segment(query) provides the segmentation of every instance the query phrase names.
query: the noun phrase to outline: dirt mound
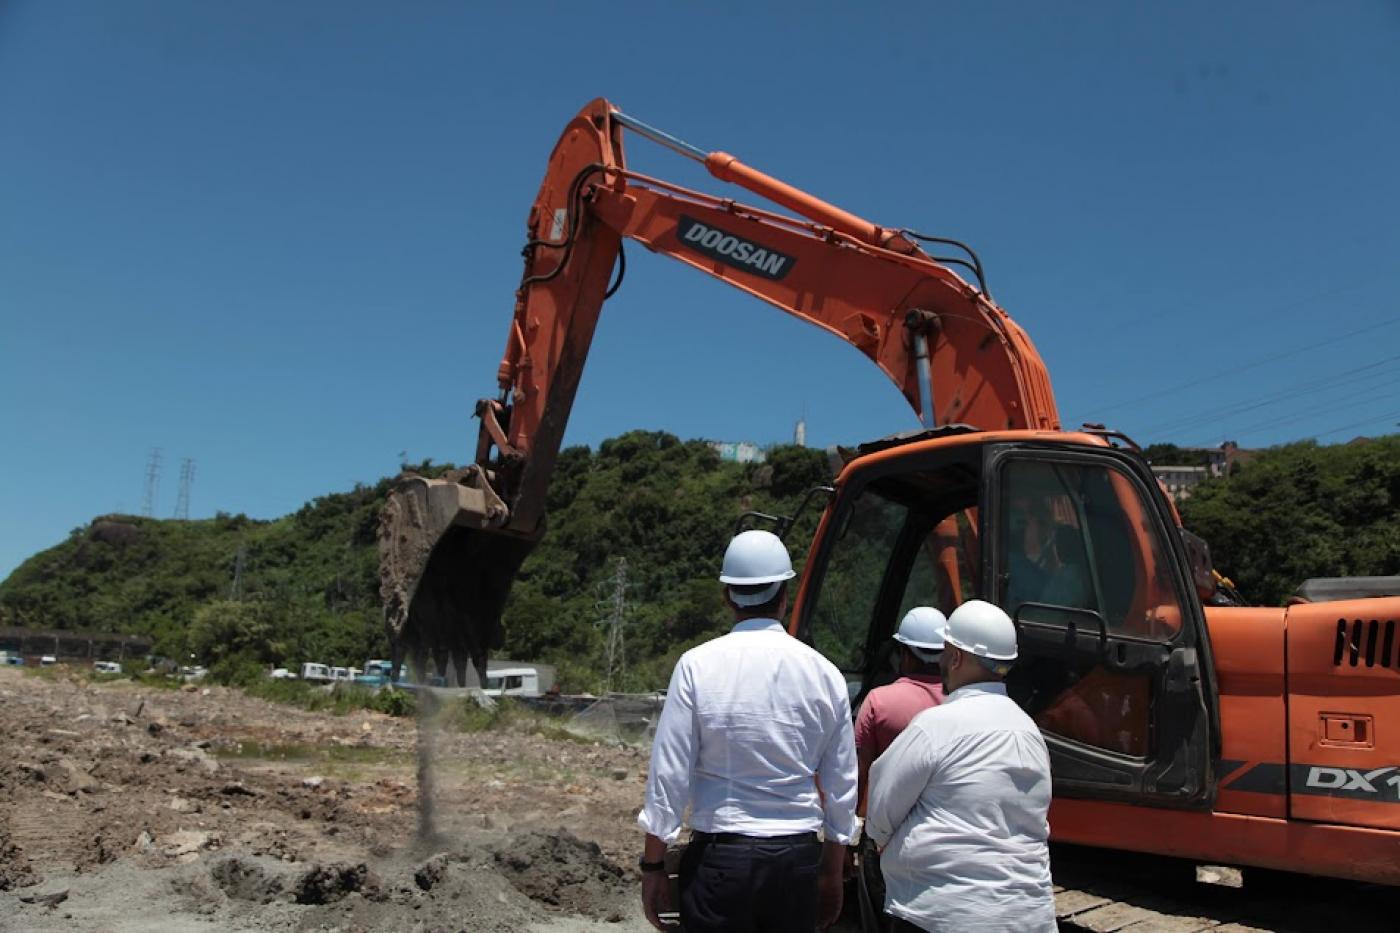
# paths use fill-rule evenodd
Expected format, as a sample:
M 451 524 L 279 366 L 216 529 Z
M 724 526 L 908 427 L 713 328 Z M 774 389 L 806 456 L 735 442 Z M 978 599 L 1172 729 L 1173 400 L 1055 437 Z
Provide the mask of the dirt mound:
M 252 859 L 229 857 L 216 862 L 210 869 L 211 878 L 227 897 L 237 900 L 266 904 L 277 898 L 285 889 L 284 879 L 269 871 Z
M 415 870 L 414 879 L 417 886 L 424 891 L 429 891 L 445 877 L 448 866 L 448 857 L 444 854 L 439 854 L 429 859 Z
M 566 912 L 602 919 L 610 919 L 616 915 L 617 904 L 631 888 L 623 869 L 610 861 L 595 842 L 581 840 L 565 829 L 555 833 L 527 832 L 496 851 L 495 860 L 498 868 L 517 890 L 532 900 L 546 904 Z
M 353 892 L 360 892 L 371 898 L 378 896 L 380 884 L 377 878 L 363 862 L 357 865 L 339 864 L 314 866 L 299 878 L 292 890 L 297 904 L 323 905 L 337 902 Z

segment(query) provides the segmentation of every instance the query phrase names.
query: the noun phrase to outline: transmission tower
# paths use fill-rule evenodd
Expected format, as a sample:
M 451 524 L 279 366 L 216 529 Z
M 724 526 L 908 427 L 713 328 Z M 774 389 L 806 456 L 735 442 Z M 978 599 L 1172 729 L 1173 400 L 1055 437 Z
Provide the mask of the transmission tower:
M 241 601 L 243 592 L 243 579 L 246 557 L 246 545 L 240 542 L 236 555 L 233 576 L 230 593 L 230 601 Z
M 195 476 L 195 461 L 190 458 L 184 458 L 181 465 L 178 494 L 173 518 L 180 520 L 189 520 L 189 509 L 190 489 Z
M 162 455 L 162 448 L 156 447 L 150 450 L 146 471 L 146 486 L 142 514 L 147 517 L 153 517 L 158 494 Z
M 600 608 L 607 612 L 607 617 L 596 623 L 607 627 L 606 654 L 607 670 L 605 688 L 607 692 L 612 692 L 615 684 L 620 686 L 625 673 L 625 651 L 624 628 L 627 623 L 626 613 L 627 563 L 625 557 L 620 557 L 611 581 L 611 593 L 600 602 Z

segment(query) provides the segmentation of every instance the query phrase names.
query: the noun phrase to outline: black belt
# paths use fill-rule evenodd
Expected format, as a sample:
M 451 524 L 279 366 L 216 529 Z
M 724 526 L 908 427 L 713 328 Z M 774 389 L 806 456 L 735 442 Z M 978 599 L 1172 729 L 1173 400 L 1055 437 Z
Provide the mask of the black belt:
M 709 833 L 696 830 L 692 832 L 692 842 L 699 842 L 723 844 L 768 845 L 791 845 L 809 843 L 816 843 L 821 841 L 816 831 L 778 836 L 755 836 L 736 833 Z

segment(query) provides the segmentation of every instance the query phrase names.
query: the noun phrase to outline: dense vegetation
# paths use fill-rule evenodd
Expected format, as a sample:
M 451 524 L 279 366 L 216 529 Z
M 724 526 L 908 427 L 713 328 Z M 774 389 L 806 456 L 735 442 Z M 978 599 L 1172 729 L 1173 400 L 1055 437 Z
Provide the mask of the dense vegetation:
M 1308 577 L 1400 574 L 1400 434 L 1325 448 L 1308 441 L 1260 452 L 1232 477 L 1205 482 L 1180 506 L 1184 523 L 1210 543 L 1215 563 L 1253 603 L 1272 604 L 1283 602 Z
M 388 655 L 378 598 L 375 530 L 389 480 L 316 499 L 291 515 L 269 522 L 222 514 L 203 521 L 173 521 L 108 515 L 72 532 L 65 542 L 31 557 L 0 585 L 0 624 L 144 634 L 153 638 L 156 653 L 177 659 L 193 654 L 228 680 L 242 679 L 248 661 L 292 666 L 304 660 L 351 665 Z M 789 515 L 807 489 L 828 479 L 827 459 L 821 451 L 785 446 L 771 449 L 767 464 L 724 463 L 707 443 L 639 430 L 604 442 L 596 452 L 581 446 L 562 451 L 548 498 L 550 531 L 522 569 L 506 613 L 504 656 L 554 663 L 566 690 L 603 687 L 605 633 L 598 623 L 606 616 L 620 557 L 626 559 L 626 672 L 613 688 L 639 689 L 663 684 L 679 651 L 725 628 L 727 618 L 715 579 L 720 554 L 739 516 L 746 508 Z M 808 541 L 815 523 L 810 513 L 791 540 Z M 412 468 L 431 475 L 447 468 L 424 463 Z
M 388 481 L 317 499 L 275 522 L 225 515 L 196 522 L 105 516 L 30 559 L 0 585 L 0 624 L 146 634 L 168 658 L 192 654 L 238 680 L 246 676 L 249 662 L 289 665 L 306 660 L 351 664 L 386 655 L 376 576 L 375 531 Z M 723 463 L 707 444 L 639 430 L 605 442 L 595 452 L 581 446 L 563 451 L 549 495 L 550 530 L 525 565 L 507 607 L 505 656 L 555 663 L 565 689 L 600 689 L 606 669 L 604 620 L 620 558 L 626 558 L 626 672 L 614 689 L 641 689 L 663 685 L 677 654 L 728 625 L 715 578 L 720 554 L 738 516 L 746 509 L 789 515 L 806 490 L 828 478 L 825 454 L 804 448 L 777 447 L 764 465 Z M 1211 543 L 1216 563 L 1254 603 L 1279 604 L 1308 576 L 1400 573 L 1400 435 L 1369 442 L 1329 447 L 1301 443 L 1263 452 L 1232 476 L 1205 482 L 1181 507 L 1186 523 Z M 816 517 L 811 511 L 790 538 L 799 565 Z

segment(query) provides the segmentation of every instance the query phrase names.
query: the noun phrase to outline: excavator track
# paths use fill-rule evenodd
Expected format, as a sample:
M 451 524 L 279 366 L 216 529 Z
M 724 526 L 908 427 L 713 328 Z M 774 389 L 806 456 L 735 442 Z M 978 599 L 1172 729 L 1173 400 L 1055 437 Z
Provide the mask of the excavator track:
M 1062 931 L 1145 933 L 1246 933 L 1250 931 L 1313 931 L 1330 933 L 1396 929 L 1400 910 L 1400 889 L 1304 875 L 1200 865 L 1179 859 L 1067 846 L 1052 846 L 1051 856 L 1058 924 Z

